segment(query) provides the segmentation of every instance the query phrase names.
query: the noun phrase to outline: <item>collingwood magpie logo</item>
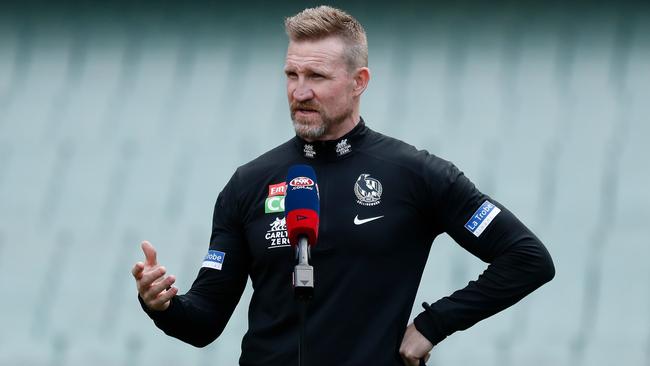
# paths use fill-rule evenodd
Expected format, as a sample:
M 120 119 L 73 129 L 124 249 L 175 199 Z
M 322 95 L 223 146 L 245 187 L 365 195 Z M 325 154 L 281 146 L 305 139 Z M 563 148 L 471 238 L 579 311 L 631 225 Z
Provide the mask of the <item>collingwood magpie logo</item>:
M 313 145 L 309 144 L 305 144 L 304 147 L 303 151 L 305 156 L 309 158 L 314 158 L 316 154 L 316 152 Z
M 276 217 L 274 221 L 270 225 L 270 230 L 267 231 L 265 238 L 269 243 L 268 249 L 276 248 L 281 247 L 286 247 L 290 246 L 286 226 L 286 218 L 284 217 L 281 219 Z
M 336 145 L 336 152 L 338 156 L 341 156 L 346 154 L 350 152 L 351 150 L 351 146 L 347 141 L 347 139 L 343 139 L 338 143 Z
M 361 174 L 355 183 L 354 190 L 355 194 L 357 198 L 357 203 L 366 206 L 374 206 L 380 204 L 380 201 L 383 190 L 382 185 L 377 179 L 370 177 L 370 174 Z

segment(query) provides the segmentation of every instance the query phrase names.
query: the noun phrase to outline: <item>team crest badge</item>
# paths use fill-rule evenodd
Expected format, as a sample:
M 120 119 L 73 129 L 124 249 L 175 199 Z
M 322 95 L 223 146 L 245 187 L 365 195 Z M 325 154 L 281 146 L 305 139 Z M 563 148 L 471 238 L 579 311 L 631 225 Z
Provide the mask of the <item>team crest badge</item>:
M 380 201 L 383 190 L 382 185 L 377 179 L 370 177 L 370 174 L 361 174 L 355 183 L 354 190 L 355 194 L 357 198 L 357 203 L 361 205 L 368 206 L 374 206 L 380 204 Z

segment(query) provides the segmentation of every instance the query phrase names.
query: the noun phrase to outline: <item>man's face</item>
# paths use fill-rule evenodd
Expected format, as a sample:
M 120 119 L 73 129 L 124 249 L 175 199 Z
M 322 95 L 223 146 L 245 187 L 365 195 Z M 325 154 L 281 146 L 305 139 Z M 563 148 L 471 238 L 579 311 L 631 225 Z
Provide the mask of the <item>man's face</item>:
M 354 79 L 344 58 L 344 42 L 337 37 L 329 37 L 324 39 L 312 41 L 290 41 L 286 55 L 285 72 L 287 79 L 287 92 L 291 115 L 297 135 L 310 140 L 314 140 L 328 134 L 352 114 L 354 105 Z

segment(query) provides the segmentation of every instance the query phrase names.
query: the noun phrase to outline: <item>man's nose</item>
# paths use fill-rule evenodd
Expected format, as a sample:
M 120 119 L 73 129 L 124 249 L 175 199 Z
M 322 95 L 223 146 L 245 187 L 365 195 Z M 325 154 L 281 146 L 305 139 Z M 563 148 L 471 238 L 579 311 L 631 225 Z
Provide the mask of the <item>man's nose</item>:
M 314 96 L 313 91 L 307 84 L 306 86 L 304 82 L 299 82 L 296 88 L 293 92 L 293 98 L 298 101 L 304 101 L 312 99 Z

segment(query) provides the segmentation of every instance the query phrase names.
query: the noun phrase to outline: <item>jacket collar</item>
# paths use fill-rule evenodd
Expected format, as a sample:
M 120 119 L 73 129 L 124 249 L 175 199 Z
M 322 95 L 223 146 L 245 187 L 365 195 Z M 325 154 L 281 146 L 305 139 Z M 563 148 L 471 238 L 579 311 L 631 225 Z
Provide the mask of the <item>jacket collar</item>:
M 320 161 L 334 161 L 346 158 L 354 154 L 356 150 L 360 145 L 363 139 L 367 134 L 368 130 L 362 117 L 359 122 L 353 129 L 339 139 L 333 140 L 309 142 L 296 135 L 294 139 L 296 147 L 302 156 L 309 160 Z

